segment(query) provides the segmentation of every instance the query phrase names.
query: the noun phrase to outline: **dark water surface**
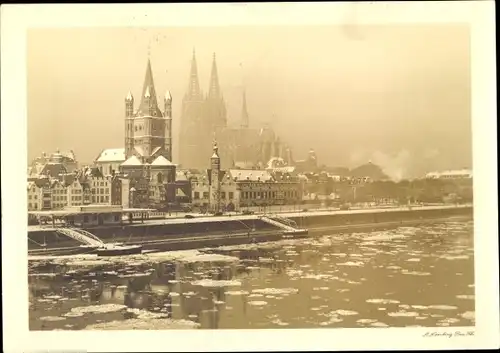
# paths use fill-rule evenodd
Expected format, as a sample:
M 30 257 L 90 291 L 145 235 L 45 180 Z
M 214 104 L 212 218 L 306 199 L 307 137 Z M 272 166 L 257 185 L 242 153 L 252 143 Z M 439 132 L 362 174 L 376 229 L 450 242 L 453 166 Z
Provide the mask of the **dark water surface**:
M 29 264 L 30 311 L 30 330 L 39 330 L 207 328 L 286 328 L 350 327 L 474 326 L 473 227 L 473 221 L 452 221 L 417 227 L 402 227 L 390 230 L 342 235 L 325 233 L 319 237 L 196 251 L 154 253 L 118 258 L 80 257 L 32 260 Z

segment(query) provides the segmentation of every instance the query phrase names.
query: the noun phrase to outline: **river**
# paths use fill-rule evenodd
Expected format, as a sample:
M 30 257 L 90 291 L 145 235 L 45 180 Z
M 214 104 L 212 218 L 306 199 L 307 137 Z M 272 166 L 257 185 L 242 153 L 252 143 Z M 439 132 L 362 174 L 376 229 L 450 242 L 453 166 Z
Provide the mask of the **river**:
M 38 259 L 29 261 L 29 321 L 31 330 L 129 329 L 206 328 L 218 329 L 259 328 L 314 328 L 473 326 L 475 318 L 473 228 L 473 221 L 450 221 L 415 227 L 402 227 L 390 230 L 345 234 L 324 234 L 304 239 L 285 239 L 275 242 L 188 251 L 154 253 L 118 258 L 99 258 L 92 256 Z

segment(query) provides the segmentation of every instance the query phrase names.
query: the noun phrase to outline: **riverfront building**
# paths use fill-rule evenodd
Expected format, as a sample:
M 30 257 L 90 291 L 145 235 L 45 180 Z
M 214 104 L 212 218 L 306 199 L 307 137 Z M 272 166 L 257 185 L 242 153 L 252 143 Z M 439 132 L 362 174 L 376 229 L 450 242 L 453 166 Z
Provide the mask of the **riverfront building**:
M 297 176 L 281 171 L 272 173 L 267 170 L 241 169 L 232 169 L 224 170 L 220 169 L 221 159 L 218 153 L 218 147 L 215 142 L 211 159 L 211 168 L 191 179 L 192 201 L 193 206 L 202 210 L 214 212 L 225 211 L 236 211 L 246 207 L 262 207 L 276 205 L 297 205 L 301 203 L 303 191 L 303 184 Z

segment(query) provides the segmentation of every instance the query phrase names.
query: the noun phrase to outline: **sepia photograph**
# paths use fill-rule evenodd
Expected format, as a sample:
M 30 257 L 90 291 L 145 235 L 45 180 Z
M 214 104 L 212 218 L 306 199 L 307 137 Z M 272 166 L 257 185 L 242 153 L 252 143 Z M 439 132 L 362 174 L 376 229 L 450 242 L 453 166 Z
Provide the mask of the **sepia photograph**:
M 26 311 L 27 331 L 39 334 L 46 332 L 137 331 L 183 332 L 187 341 L 191 330 L 293 332 L 298 329 L 327 332 L 342 329 L 363 329 L 377 334 L 388 330 L 419 328 L 418 339 L 474 339 L 477 334 L 478 247 L 486 251 L 498 246 L 498 230 L 481 224 L 497 221 L 496 180 L 496 162 L 476 149 L 476 120 L 496 124 L 496 111 L 480 117 L 475 113 L 474 54 L 475 42 L 471 24 L 464 21 L 362 21 L 364 11 L 346 10 L 341 22 L 276 22 L 225 24 L 224 20 L 193 24 L 169 23 L 169 5 L 164 5 L 164 23 L 152 20 L 150 25 L 109 22 L 84 26 L 48 25 L 28 26 L 24 32 L 24 96 L 23 148 L 16 162 L 24 173 L 15 175 L 20 190 L 10 190 L 23 208 L 15 237 L 25 270 L 14 279 L 26 293 L 18 297 L 17 311 Z M 498 302 L 498 265 L 491 264 L 494 291 Z M 290 4 L 289 11 L 305 8 L 314 4 Z M 246 4 L 248 11 L 254 5 L 264 13 L 267 4 Z M 2 157 L 7 133 L 2 125 Z M 482 179 L 487 164 L 493 178 Z M 185 12 L 203 5 L 193 3 Z

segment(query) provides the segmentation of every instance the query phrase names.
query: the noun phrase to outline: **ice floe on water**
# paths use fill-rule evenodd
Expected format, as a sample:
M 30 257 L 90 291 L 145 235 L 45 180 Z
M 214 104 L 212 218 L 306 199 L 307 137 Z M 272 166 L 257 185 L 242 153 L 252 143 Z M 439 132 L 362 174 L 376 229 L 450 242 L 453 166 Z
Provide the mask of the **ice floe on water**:
M 427 306 L 419 305 L 411 305 L 412 308 L 419 310 L 425 310 L 429 308 Z
M 401 239 L 408 238 L 404 235 L 400 234 L 393 234 L 385 232 L 378 232 L 373 235 L 364 238 L 363 240 L 364 242 L 383 241 L 388 241 L 397 239 Z
M 50 322 L 66 320 L 66 318 L 65 317 L 51 316 L 44 316 L 46 317 L 42 317 L 38 318 L 38 320 L 43 321 L 50 321 Z
M 411 258 L 406 260 L 408 262 L 418 262 L 422 261 L 418 258 Z
M 473 300 L 475 299 L 475 295 L 457 295 L 456 298 L 461 299 Z
M 405 269 L 404 268 L 401 272 L 401 274 L 407 275 L 420 276 L 429 276 L 432 274 L 428 272 L 410 271 L 409 271 Z
M 249 301 L 248 304 L 254 306 L 262 306 L 267 305 L 267 302 L 265 301 Z
M 455 306 L 447 305 L 431 305 L 427 308 L 431 309 L 440 310 L 456 310 L 459 309 Z
M 80 313 L 84 314 L 89 313 L 108 313 L 121 311 L 126 309 L 127 307 L 128 306 L 117 304 L 102 304 L 100 305 L 95 305 L 80 307 L 76 307 L 71 309 L 72 314 L 73 313 Z
M 437 326 L 448 326 L 459 323 L 460 321 L 459 319 L 453 318 L 446 318 L 441 320 L 436 323 Z
M 169 314 L 163 313 L 156 313 L 149 311 L 141 309 L 133 308 L 129 308 L 128 307 L 127 312 L 137 315 L 136 319 L 145 320 L 156 318 L 167 318 Z
M 247 291 L 239 290 L 241 291 L 226 291 L 225 294 L 228 295 L 247 295 L 250 293 Z
M 329 315 L 333 315 L 348 316 L 358 315 L 359 313 L 355 311 L 349 310 L 338 309 L 338 310 L 333 311 L 329 313 Z
M 251 291 L 254 293 L 266 295 L 285 295 L 294 294 L 298 293 L 298 289 L 292 288 L 266 288 L 262 289 L 255 289 Z
M 200 324 L 187 320 L 179 320 L 165 319 L 131 319 L 119 321 L 114 321 L 89 325 L 84 329 L 91 330 L 155 330 L 178 329 L 193 329 L 198 328 Z
M 348 262 L 342 263 L 337 263 L 337 265 L 342 266 L 361 267 L 364 266 L 364 263 L 360 261 L 355 262 L 349 261 Z
M 447 260 L 465 260 L 469 259 L 469 256 L 465 255 L 461 255 L 457 256 L 441 256 L 440 258 Z
M 376 299 L 370 299 L 366 300 L 367 303 L 380 304 L 399 304 L 400 302 L 400 301 L 392 299 L 378 299 L 374 298 Z
M 371 324 L 377 322 L 377 320 L 375 319 L 358 319 L 356 322 L 363 325 L 367 324 Z
M 238 262 L 240 258 L 236 257 L 218 254 L 200 254 L 200 255 L 181 257 L 178 260 L 182 262 L 188 263 L 203 262 Z
M 191 282 L 192 285 L 206 287 L 226 287 L 237 286 L 241 286 L 241 282 L 236 280 L 219 280 L 205 279 L 201 279 L 203 280 L 199 280 Z
M 415 312 L 399 311 L 397 312 L 391 312 L 387 313 L 388 316 L 395 317 L 418 317 L 419 315 L 419 313 Z
M 282 321 L 278 318 L 275 319 L 271 321 L 274 324 L 281 326 L 287 326 L 290 324 Z
M 467 311 L 461 314 L 462 319 L 463 318 L 469 320 L 475 320 L 475 312 L 473 311 Z

